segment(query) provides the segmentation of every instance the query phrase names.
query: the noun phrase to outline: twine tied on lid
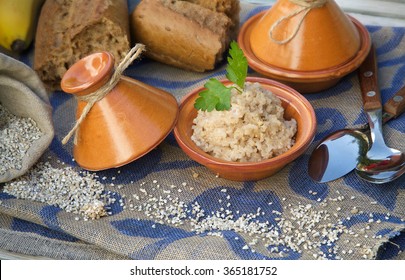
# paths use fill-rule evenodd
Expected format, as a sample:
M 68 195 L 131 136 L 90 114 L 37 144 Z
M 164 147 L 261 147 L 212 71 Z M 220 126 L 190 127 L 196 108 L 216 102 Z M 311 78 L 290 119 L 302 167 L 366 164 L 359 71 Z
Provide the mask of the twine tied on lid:
M 126 68 L 144 51 L 145 47 L 143 44 L 136 44 L 125 56 L 119 64 L 112 75 L 108 82 L 106 83 L 94 92 L 83 96 L 75 96 L 78 100 L 83 101 L 87 103 L 72 129 L 69 132 L 62 140 L 62 144 L 66 144 L 75 133 L 74 143 L 77 144 L 77 131 L 80 125 L 84 120 L 90 111 L 94 104 L 104 98 L 117 84 Z
M 276 43 L 282 45 L 287 43 L 291 41 L 297 34 L 304 20 L 308 14 L 312 9 L 323 7 L 328 1 L 329 0 L 287 0 L 290 2 L 297 5 L 303 7 L 281 18 L 274 23 L 271 27 L 269 31 L 269 35 L 271 40 Z M 284 21 L 288 20 L 300 14 L 300 13 L 304 13 L 296 28 L 292 34 L 287 38 L 283 40 L 279 40 L 274 38 L 273 33 L 276 28 Z

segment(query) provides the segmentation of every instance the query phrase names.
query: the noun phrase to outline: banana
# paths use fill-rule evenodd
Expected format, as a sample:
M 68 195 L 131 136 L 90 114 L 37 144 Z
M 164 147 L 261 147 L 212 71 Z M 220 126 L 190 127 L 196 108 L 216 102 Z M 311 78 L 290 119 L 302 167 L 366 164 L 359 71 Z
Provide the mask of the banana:
M 0 0 L 0 46 L 15 53 L 20 53 L 29 47 L 34 37 L 40 9 L 45 0 Z

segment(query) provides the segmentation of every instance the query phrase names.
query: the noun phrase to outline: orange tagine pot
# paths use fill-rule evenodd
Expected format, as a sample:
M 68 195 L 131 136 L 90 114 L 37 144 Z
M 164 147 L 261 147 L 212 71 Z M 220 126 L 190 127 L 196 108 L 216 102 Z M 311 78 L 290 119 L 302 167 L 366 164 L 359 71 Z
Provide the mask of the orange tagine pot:
M 146 154 L 162 142 L 174 127 L 178 114 L 178 105 L 176 100 L 171 94 L 128 77 L 120 76 L 119 80 L 113 88 L 92 106 L 81 122 L 75 134 L 73 153 L 76 162 L 82 167 L 88 170 L 102 170 L 121 166 L 137 159 Z M 67 71 L 62 80 L 61 86 L 64 91 L 75 95 L 78 101 L 77 112 L 77 121 L 79 122 L 92 98 L 92 94 L 103 87 L 111 81 L 114 70 L 114 58 L 109 52 L 101 52 L 87 56 L 76 63 Z
M 371 43 L 370 35 L 365 27 L 355 19 L 345 14 L 333 0 L 279 0 L 271 8 L 252 17 L 242 26 L 238 39 L 240 46 L 244 51 L 252 68 L 265 76 L 279 80 L 288 84 L 302 93 L 317 92 L 328 88 L 334 85 L 344 76 L 357 69 L 369 52 Z

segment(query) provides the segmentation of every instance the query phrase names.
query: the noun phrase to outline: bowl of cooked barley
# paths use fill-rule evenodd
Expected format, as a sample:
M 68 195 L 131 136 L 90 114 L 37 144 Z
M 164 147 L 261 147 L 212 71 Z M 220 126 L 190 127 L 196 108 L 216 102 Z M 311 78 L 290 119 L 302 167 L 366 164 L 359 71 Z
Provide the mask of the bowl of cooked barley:
M 295 90 L 279 82 L 265 78 L 247 77 L 242 94 L 232 91 L 230 110 L 220 111 L 205 111 L 197 110 L 194 105 L 204 88 L 200 87 L 187 94 L 181 101 L 178 121 L 174 130 L 175 137 L 181 149 L 192 159 L 205 166 L 218 176 L 227 179 L 237 181 L 254 181 L 263 179 L 276 173 L 304 153 L 314 138 L 316 127 L 316 116 L 313 108 L 306 98 Z M 220 81 L 227 86 L 231 86 L 232 82 L 225 80 Z

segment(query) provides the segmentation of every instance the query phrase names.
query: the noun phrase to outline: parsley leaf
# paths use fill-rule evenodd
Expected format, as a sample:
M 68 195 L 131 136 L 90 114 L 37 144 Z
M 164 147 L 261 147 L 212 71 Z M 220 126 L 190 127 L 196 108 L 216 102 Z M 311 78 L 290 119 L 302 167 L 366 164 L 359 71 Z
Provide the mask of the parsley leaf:
M 231 93 L 231 88 L 226 87 L 219 81 L 213 78 L 212 78 L 204 85 L 206 90 L 201 91 L 198 98 L 196 100 L 194 106 L 196 109 L 210 112 L 215 109 L 218 111 L 228 110 L 230 109 Z
M 229 51 L 228 61 L 228 65 L 226 69 L 227 72 L 226 77 L 231 81 L 237 85 L 242 89 L 244 88 L 244 85 L 247 74 L 248 67 L 248 63 L 246 58 L 243 52 L 234 40 L 230 45 L 231 47 Z
M 232 87 L 231 87 L 227 87 L 216 79 L 212 78 L 204 85 L 205 90 L 201 91 L 193 106 L 198 110 L 206 111 L 210 112 L 214 109 L 218 111 L 229 110 L 231 106 L 231 93 Z M 229 55 L 227 61 L 228 61 L 228 65 L 226 69 L 227 72 L 226 77 L 236 85 L 232 88 L 236 88 L 239 92 L 243 91 L 245 80 L 247 75 L 248 63 L 246 58 L 242 50 L 234 40 L 230 45 Z

